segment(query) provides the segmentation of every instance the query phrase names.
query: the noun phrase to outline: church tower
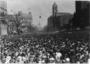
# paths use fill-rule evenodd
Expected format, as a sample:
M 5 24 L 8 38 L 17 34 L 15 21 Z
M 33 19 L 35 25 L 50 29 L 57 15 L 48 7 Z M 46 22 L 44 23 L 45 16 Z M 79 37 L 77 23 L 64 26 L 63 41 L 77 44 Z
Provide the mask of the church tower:
M 58 8 L 56 2 L 54 2 L 52 8 L 52 12 L 53 16 L 57 16 L 56 15 L 58 11 Z

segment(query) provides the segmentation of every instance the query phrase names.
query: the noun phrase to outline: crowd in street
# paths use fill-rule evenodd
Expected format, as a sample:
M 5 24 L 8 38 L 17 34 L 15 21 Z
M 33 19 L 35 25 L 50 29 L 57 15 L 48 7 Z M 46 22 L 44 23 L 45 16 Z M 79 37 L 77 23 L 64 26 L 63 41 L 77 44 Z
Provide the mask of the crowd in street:
M 58 37 L 60 36 L 47 36 L 43 37 L 36 37 L 24 38 L 22 37 L 17 39 L 13 41 L 7 40 L 5 39 L 1 40 L 0 44 L 2 45 L 0 46 L 1 50 L 0 55 L 1 55 L 0 59 L 2 63 L 23 63 L 21 64 L 26 63 L 85 63 L 87 62 L 89 58 L 88 45 L 89 44 L 88 41 L 84 40 L 71 40 L 68 38 L 63 38 L 65 39 Z

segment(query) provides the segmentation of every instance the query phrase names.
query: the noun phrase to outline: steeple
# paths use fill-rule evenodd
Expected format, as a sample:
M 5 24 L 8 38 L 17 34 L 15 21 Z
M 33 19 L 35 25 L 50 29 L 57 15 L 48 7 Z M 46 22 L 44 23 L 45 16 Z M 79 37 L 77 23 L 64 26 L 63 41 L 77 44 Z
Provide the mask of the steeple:
M 54 2 L 52 8 L 52 13 L 54 17 L 58 11 L 58 8 L 56 2 Z

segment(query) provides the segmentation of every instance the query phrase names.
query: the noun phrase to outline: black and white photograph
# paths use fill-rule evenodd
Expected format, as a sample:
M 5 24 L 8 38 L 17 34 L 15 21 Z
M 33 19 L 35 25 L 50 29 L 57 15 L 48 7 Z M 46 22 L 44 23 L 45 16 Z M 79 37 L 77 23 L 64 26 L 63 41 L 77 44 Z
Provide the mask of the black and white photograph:
M 90 64 L 90 1 L 88 0 L 0 0 L 0 64 L 72 64 Z

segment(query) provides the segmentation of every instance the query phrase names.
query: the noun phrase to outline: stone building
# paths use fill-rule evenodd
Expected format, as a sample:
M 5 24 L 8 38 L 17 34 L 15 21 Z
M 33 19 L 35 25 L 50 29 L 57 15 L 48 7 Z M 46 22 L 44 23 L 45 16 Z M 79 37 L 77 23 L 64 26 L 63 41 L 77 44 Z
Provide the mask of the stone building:
M 0 35 L 7 35 L 7 24 L 6 20 L 7 10 L 7 3 L 4 1 L 0 1 Z
M 72 19 L 73 15 L 69 13 L 59 12 L 58 11 L 58 7 L 56 3 L 54 1 L 54 4 L 52 6 L 52 14 L 48 19 L 48 26 L 47 31 L 55 31 L 63 29 L 61 28 L 69 24 L 69 21 Z

